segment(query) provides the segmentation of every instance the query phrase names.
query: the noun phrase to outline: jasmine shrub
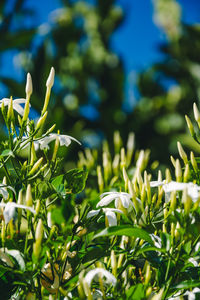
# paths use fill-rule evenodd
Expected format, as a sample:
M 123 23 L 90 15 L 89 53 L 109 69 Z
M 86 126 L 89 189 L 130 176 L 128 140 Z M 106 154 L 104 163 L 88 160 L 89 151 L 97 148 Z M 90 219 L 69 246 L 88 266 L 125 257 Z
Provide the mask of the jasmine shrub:
M 77 168 L 62 173 L 62 158 L 58 156 L 58 147 L 69 147 L 71 143 L 81 144 L 75 138 L 55 130 L 55 125 L 44 131 L 48 105 L 54 80 L 54 69 L 52 68 L 46 83 L 46 94 L 41 114 L 37 122 L 31 121 L 31 95 L 33 90 L 31 77 L 28 73 L 24 99 L 1 99 L 0 105 L 7 132 L 7 139 L 0 143 L 0 172 L 1 176 L 0 191 L 1 200 L 0 205 L 1 218 L 0 223 L 1 236 L 0 243 L 0 290 L 2 299 L 186 299 L 198 299 L 200 291 L 199 269 L 200 255 L 199 160 L 192 151 L 189 156 L 178 141 L 177 145 L 180 157 L 176 159 L 171 157 L 173 173 L 168 168 L 163 175 L 159 170 L 155 179 L 155 169 L 152 176 L 148 162 L 150 150 L 135 150 L 134 133 L 129 133 L 127 145 L 123 145 L 119 132 L 115 132 L 113 147 L 105 142 L 101 153 L 94 149 L 86 149 L 78 152 L 79 158 Z M 198 144 L 198 136 L 191 120 L 186 117 L 189 131 Z M 200 123 L 200 113 L 194 103 L 194 116 L 198 127 Z

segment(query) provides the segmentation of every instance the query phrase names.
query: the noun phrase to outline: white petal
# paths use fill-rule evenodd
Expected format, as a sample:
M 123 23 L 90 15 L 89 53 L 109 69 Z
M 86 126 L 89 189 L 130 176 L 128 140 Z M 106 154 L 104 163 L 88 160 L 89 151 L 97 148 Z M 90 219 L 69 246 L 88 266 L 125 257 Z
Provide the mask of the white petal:
M 15 212 L 15 207 L 13 202 L 8 202 L 5 207 L 4 212 L 3 210 L 4 221 L 5 219 L 5 224 L 8 224 L 10 220 L 14 218 Z
M 109 210 L 108 209 L 105 213 L 106 216 L 108 220 L 109 226 L 117 226 L 117 219 L 115 213 Z
M 87 214 L 87 218 L 90 218 L 99 214 L 100 210 L 100 209 L 96 210 L 92 210 Z
M 160 186 L 164 184 L 164 181 L 151 181 L 150 184 L 151 187 L 156 187 Z
M 22 117 L 24 113 L 24 110 L 19 104 L 15 103 L 13 105 L 13 109 L 18 112 Z
M 0 194 L 2 194 L 3 198 L 7 200 L 9 195 L 5 187 L 0 187 Z
M 130 200 L 127 196 L 121 195 L 120 197 L 122 204 L 124 208 L 128 208 L 130 204 L 131 201 Z
M 115 277 L 109 272 L 106 270 L 102 268 L 97 268 L 93 270 L 90 270 L 85 277 L 85 280 L 90 288 L 92 281 L 96 275 L 98 275 L 106 277 L 106 282 L 111 284 L 116 285 L 117 281 Z
M 3 98 L 0 102 L 0 107 L 1 107 L 3 102 L 4 102 L 4 106 L 7 106 L 9 104 L 10 100 L 9 98 Z
M 96 206 L 97 207 L 105 206 L 109 204 L 116 198 L 116 194 L 112 194 L 114 193 L 110 194 L 109 194 L 101 199 Z

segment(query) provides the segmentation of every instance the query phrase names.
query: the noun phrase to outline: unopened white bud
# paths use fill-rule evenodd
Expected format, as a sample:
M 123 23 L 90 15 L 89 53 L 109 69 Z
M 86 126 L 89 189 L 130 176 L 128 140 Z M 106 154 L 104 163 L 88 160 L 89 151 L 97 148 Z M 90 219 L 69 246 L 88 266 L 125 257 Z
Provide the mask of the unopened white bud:
M 54 81 L 55 71 L 53 67 L 51 67 L 50 73 L 46 82 L 46 88 L 47 86 L 50 90 L 51 89 L 54 83 Z
M 27 76 L 26 86 L 25 90 L 27 97 L 30 97 L 31 93 L 32 95 L 33 88 L 32 83 L 32 79 L 30 73 L 28 73 Z

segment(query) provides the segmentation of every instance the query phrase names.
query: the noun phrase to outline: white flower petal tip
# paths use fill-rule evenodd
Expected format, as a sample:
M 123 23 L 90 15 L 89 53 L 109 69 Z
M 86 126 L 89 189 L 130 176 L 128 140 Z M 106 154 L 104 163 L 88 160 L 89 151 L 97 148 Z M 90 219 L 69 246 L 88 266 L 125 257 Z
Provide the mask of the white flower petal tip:
M 23 98 L 19 98 L 21 99 L 17 99 L 13 100 L 13 108 L 16 112 L 22 116 L 24 115 L 24 108 L 20 105 L 23 104 L 24 104 L 24 106 L 27 100 Z M 0 108 L 2 105 L 3 102 L 4 104 L 4 106 L 8 106 L 11 100 L 10 98 L 2 98 L 4 99 L 0 100 Z M 29 107 L 31 106 L 29 103 Z
M 64 146 L 68 147 L 71 143 L 71 139 L 72 140 L 76 142 L 81 145 L 81 143 L 79 141 L 72 137 L 67 135 L 62 135 L 54 133 L 50 133 L 48 136 L 44 137 L 38 141 L 40 145 L 40 149 L 42 150 L 46 148 L 48 149 L 49 148 L 48 144 L 52 141 L 57 139 L 58 137 L 60 144 L 60 146 Z
M 10 202 L 6 203 L 0 203 L 0 207 L 5 207 L 4 211 L 3 212 L 4 219 L 6 224 L 8 224 L 10 220 L 14 218 L 15 216 L 16 208 L 19 208 L 28 210 L 32 213 L 34 214 L 37 212 L 31 207 L 27 206 L 15 203 L 16 202 Z
M 99 275 L 97 276 L 105 277 L 106 279 L 105 283 L 114 285 L 115 286 L 117 282 L 116 278 L 108 271 L 102 268 L 97 268 L 93 270 L 90 270 L 85 277 L 85 280 L 89 287 L 90 287 L 92 282 L 95 277 L 95 276 Z
M 103 193 L 100 197 L 102 199 L 98 202 L 97 207 L 100 207 L 108 205 L 113 201 L 116 200 L 115 203 L 115 207 L 119 206 L 118 205 L 118 201 L 121 200 L 122 205 L 124 208 L 128 208 L 130 205 L 133 206 L 133 202 L 131 200 L 131 195 L 127 193 L 123 192 L 105 192 L 107 193 Z

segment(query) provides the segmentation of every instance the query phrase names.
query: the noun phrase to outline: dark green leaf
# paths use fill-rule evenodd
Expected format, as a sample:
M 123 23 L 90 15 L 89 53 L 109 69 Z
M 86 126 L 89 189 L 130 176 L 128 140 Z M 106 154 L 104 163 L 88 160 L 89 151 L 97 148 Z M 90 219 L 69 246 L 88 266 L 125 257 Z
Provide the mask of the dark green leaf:
M 153 242 L 150 235 L 143 229 L 136 227 L 135 227 L 128 225 L 123 225 L 119 226 L 115 226 L 109 227 L 105 229 L 93 237 L 96 238 L 104 236 L 111 236 L 115 235 L 120 236 L 124 235 L 127 236 L 133 236 L 144 240 L 153 245 Z
M 86 180 L 88 175 L 88 171 L 84 168 L 80 169 L 81 168 L 75 168 L 77 169 L 73 169 L 67 172 L 64 177 L 65 177 L 65 188 L 66 188 L 72 191 L 72 193 L 76 194 L 81 192 L 85 187 Z

